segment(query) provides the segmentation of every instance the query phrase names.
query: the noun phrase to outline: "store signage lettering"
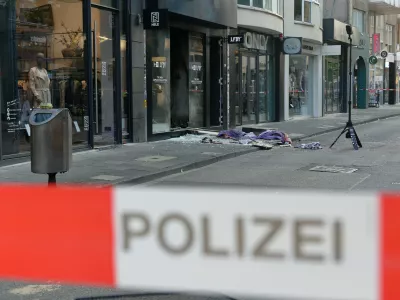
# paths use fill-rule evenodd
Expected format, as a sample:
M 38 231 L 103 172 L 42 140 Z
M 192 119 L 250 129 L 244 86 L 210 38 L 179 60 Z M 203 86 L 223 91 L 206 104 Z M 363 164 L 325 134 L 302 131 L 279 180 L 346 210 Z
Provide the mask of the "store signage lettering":
M 161 24 L 159 23 L 160 21 L 160 16 L 159 12 L 151 12 L 150 16 L 151 20 L 151 26 L 153 27 L 157 27 Z
M 244 40 L 244 36 L 242 35 L 229 35 L 228 38 L 228 43 L 231 44 L 242 44 Z
M 204 257 L 236 258 L 249 257 L 265 260 L 278 261 L 290 260 L 322 264 L 330 262 L 340 265 L 345 259 L 344 246 L 343 242 L 345 234 L 343 221 L 336 219 L 328 222 L 320 217 L 314 216 L 298 218 L 294 217 L 290 218 L 267 215 L 260 215 L 253 218 L 241 216 L 236 217 L 223 227 L 225 233 L 233 243 L 218 243 L 212 239 L 221 228 L 217 227 L 222 224 L 207 215 L 195 218 L 179 213 L 166 213 L 155 218 L 137 211 L 123 213 L 121 217 L 122 231 L 121 250 L 126 253 L 137 253 L 138 243 L 147 241 L 168 255 L 183 256 L 193 253 L 198 253 Z M 175 226 L 183 233 L 178 242 L 171 240 L 170 227 Z M 288 239 L 290 245 L 286 248 L 276 246 L 283 239 Z M 246 239 L 245 235 L 250 232 L 258 235 L 257 239 Z M 314 250 L 309 251 L 312 246 Z M 313 247 L 318 247 L 319 251 Z
M 244 46 L 249 49 L 253 49 L 266 51 L 267 50 L 268 40 L 269 40 L 269 36 L 262 35 L 262 34 L 246 32 L 244 36 Z
M 19 114 L 20 110 L 18 108 L 18 99 L 16 99 L 6 102 L 7 112 L 6 116 L 8 128 L 7 131 L 9 133 L 13 133 L 19 130 Z
M 314 47 L 310 45 L 305 45 L 304 43 L 302 47 L 304 50 L 313 51 L 314 51 Z
M 31 42 L 38 43 L 40 43 L 45 44 L 47 40 L 46 41 L 46 37 L 31 36 L 30 38 Z
M 374 54 L 378 54 L 380 52 L 380 48 L 381 42 L 380 35 L 379 33 L 375 33 L 374 35 L 373 33 L 373 52 Z
M 145 9 L 143 13 L 143 23 L 144 29 L 148 30 L 155 29 L 163 29 L 168 28 L 168 9 L 150 10 Z

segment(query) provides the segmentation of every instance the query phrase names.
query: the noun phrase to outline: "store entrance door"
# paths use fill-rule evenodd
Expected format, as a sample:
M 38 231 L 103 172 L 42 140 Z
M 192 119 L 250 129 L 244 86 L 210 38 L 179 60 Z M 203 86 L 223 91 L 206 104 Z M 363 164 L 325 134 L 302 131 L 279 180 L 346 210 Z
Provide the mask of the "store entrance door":
M 325 97 L 325 113 L 327 114 L 340 112 L 340 107 L 341 103 L 340 98 L 340 61 L 339 57 L 325 57 L 325 89 L 324 93 Z
M 115 91 L 117 90 L 115 76 L 115 62 L 116 60 L 114 48 L 114 44 L 116 37 L 115 15 L 112 11 L 99 9 L 92 6 L 91 11 L 92 25 L 92 34 L 93 80 L 93 87 L 94 95 L 93 99 L 94 117 L 92 121 L 94 130 L 94 145 L 97 146 L 111 145 L 116 143 L 116 126 Z
M 241 110 L 242 114 L 241 117 L 243 125 L 248 124 L 256 123 L 256 117 L 257 93 L 257 60 L 255 55 L 247 54 L 242 54 L 241 65 Z

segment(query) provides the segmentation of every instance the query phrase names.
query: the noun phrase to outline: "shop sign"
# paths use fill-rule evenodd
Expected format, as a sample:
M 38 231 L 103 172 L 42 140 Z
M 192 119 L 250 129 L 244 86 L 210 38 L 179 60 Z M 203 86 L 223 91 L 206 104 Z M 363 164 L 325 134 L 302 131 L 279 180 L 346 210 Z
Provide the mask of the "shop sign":
M 228 35 L 228 44 L 242 44 L 244 41 L 244 36 L 242 35 Z
M 304 44 L 302 47 L 302 49 L 310 51 L 314 51 L 314 47 L 313 46 Z
M 386 58 L 388 56 L 388 52 L 386 51 L 382 51 L 381 53 L 381 57 L 384 58 Z
M 302 38 L 300 37 L 285 37 L 283 43 L 283 53 L 288 55 L 301 54 L 302 50 Z
M 143 12 L 143 26 L 145 30 L 158 29 L 167 29 L 169 25 L 168 22 L 168 10 L 166 9 L 145 9 Z
M 321 54 L 324 56 L 336 56 L 341 55 L 341 46 L 339 45 L 323 45 L 321 48 Z
M 268 46 L 269 36 L 267 36 L 262 34 L 247 32 L 244 35 L 244 40 L 243 45 L 248 49 L 252 49 L 266 51 Z
M 380 38 L 380 34 L 378 33 L 374 33 L 372 37 L 373 41 L 373 54 L 376 54 L 380 52 L 380 47 L 381 43 Z
M 372 56 L 369 58 L 369 62 L 371 65 L 375 65 L 378 61 L 377 57 L 376 56 Z
M 31 42 L 39 44 L 39 43 L 42 44 L 46 44 L 47 40 L 45 36 L 31 36 L 30 39 Z
M 6 116 L 8 128 L 7 127 L 7 132 L 9 133 L 13 133 L 19 130 L 19 126 L 20 120 L 19 116 L 20 110 L 18 107 L 19 102 L 18 99 L 14 99 L 6 102 L 7 111 Z
M 166 77 L 167 62 L 167 58 L 165 57 L 152 57 L 153 78 L 153 82 L 155 83 L 164 84 L 168 82 L 168 80 Z

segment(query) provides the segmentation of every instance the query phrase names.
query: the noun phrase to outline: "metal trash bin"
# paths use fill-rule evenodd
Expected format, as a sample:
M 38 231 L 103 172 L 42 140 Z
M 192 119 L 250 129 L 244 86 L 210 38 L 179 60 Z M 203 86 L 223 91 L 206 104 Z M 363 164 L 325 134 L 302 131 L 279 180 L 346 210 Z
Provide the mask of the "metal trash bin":
M 31 129 L 31 172 L 38 174 L 54 174 L 67 172 L 70 168 L 72 161 L 72 120 L 68 109 L 34 109 L 31 114 L 29 121 Z

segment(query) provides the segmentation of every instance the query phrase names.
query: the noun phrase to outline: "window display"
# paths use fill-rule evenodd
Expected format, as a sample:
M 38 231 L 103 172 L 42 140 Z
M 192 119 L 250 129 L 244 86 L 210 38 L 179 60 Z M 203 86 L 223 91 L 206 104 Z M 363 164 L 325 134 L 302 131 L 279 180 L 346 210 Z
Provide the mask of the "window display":
M 74 125 L 73 141 L 75 145 L 87 146 L 88 128 L 85 124 L 87 117 L 87 99 L 84 66 L 82 23 L 82 2 L 77 0 L 67 2 L 59 0 L 47 1 L 15 0 L 9 3 L 7 9 L 9 16 L 8 40 L 3 42 L 8 44 L 7 53 L 2 53 L 11 62 L 1 64 L 3 73 L 9 74 L 10 78 L 2 81 L 2 98 L 7 100 L 2 102 L 2 145 L 3 155 L 17 154 L 30 151 L 30 133 L 28 122 L 31 110 L 39 107 L 43 104 L 50 104 L 55 108 L 66 108 L 70 110 Z M 14 42 L 10 42 L 14 26 L 15 32 Z
M 304 55 L 294 55 L 290 56 L 289 75 L 289 110 L 290 116 L 300 115 L 303 116 L 310 116 L 312 108 L 312 97 L 310 97 L 309 78 L 312 78 L 310 73 L 311 67 L 312 57 Z

